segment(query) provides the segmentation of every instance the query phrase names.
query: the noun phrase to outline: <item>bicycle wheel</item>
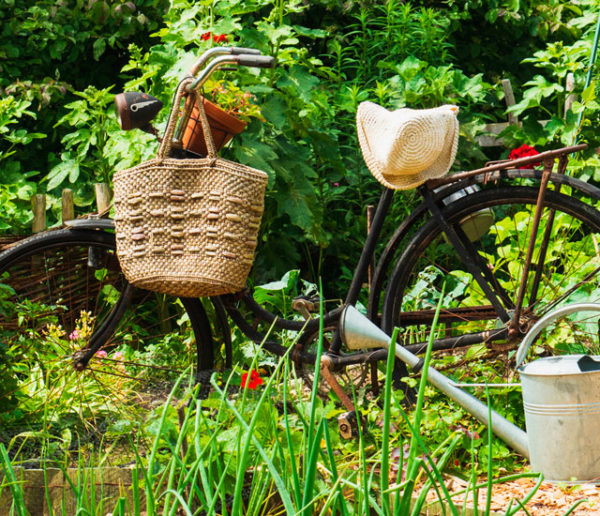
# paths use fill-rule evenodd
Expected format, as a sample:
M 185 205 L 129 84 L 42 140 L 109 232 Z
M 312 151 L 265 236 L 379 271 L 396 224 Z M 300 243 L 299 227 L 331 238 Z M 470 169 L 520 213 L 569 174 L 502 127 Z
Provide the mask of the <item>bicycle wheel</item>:
M 207 369 L 213 366 L 210 329 L 200 300 L 174 298 L 133 288 L 122 275 L 115 252 L 115 235 L 95 230 L 58 230 L 31 237 L 0 254 L 0 333 L 3 346 L 0 356 L 0 399 L 14 410 L 1 414 L 5 429 L 12 425 L 13 434 L 23 427 L 36 426 L 44 422 L 59 429 L 74 428 L 87 431 L 89 435 L 118 434 L 128 432 L 144 419 L 140 415 L 166 398 L 175 380 L 193 363 L 196 369 Z
M 537 188 L 525 186 L 489 188 L 469 195 L 445 207 L 442 211 L 450 226 L 455 229 L 468 250 L 468 257 L 495 296 L 494 304 L 465 264 L 465 260 L 449 242 L 438 223 L 431 218 L 415 233 L 394 267 L 384 298 L 381 327 L 389 333 L 396 326 L 402 327 L 402 343 L 418 351 L 430 336 L 435 309 L 441 298 L 440 320 L 434 335 L 434 349 L 452 349 L 481 344 L 480 354 L 471 348 L 469 357 L 478 358 L 516 347 L 529 328 L 542 316 L 558 306 L 577 301 L 592 301 L 600 299 L 597 277 L 600 266 L 600 212 L 574 197 L 547 190 L 531 262 L 524 279 L 525 264 L 532 226 L 536 212 Z M 565 350 L 574 353 L 597 345 L 598 327 L 571 319 L 539 339 L 538 353 Z M 522 300 L 517 326 L 511 326 L 510 320 L 518 309 L 520 296 Z M 564 338 L 568 332 L 576 335 L 569 338 L 571 345 L 565 346 Z M 445 290 L 442 298 L 442 286 L 445 282 Z

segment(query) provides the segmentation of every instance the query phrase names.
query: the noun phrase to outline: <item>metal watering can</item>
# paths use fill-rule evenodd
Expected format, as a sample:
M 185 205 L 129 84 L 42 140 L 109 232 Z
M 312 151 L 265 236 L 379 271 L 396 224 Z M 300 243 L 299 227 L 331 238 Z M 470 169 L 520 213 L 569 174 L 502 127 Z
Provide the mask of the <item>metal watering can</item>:
M 466 392 L 457 384 L 433 368 L 428 367 L 427 378 L 429 382 L 460 405 L 482 423 L 490 427 L 494 433 L 519 453 L 529 459 L 533 470 L 542 472 L 546 480 L 566 482 L 587 482 L 600 481 L 600 356 L 568 355 L 545 358 L 520 366 L 530 346 L 541 330 L 559 318 L 578 311 L 589 311 L 600 312 L 600 304 L 583 303 L 565 306 L 546 315 L 533 326 L 522 342 L 517 352 L 517 365 L 520 375 L 528 434 L 492 410 L 489 419 L 488 406 Z M 343 342 L 349 349 L 390 348 L 390 337 L 353 307 L 347 306 L 340 317 L 340 328 Z M 422 366 L 422 360 L 396 343 L 395 355 L 412 369 L 418 371 Z

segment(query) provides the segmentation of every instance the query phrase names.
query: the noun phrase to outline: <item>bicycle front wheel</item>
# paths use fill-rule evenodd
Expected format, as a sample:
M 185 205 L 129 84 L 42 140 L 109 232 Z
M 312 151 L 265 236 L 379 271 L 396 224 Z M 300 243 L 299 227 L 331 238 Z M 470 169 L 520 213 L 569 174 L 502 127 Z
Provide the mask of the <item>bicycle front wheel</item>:
M 212 367 L 211 334 L 200 300 L 174 298 L 133 288 L 124 278 L 116 256 L 114 235 L 97 230 L 57 230 L 28 238 L 0 254 L 0 332 L 3 345 L 0 355 L 0 399 L 3 405 L 16 410 L 0 411 L 3 427 L 13 434 L 24 428 L 39 426 L 42 421 L 58 429 L 73 428 L 97 435 L 127 433 L 144 418 L 140 416 L 166 397 L 175 379 L 193 364 L 199 369 Z M 196 338 L 204 340 L 196 345 Z
M 538 192 L 538 188 L 525 186 L 492 187 L 469 195 L 441 209 L 444 217 L 465 243 L 466 256 L 462 256 L 448 240 L 439 223 L 431 218 L 416 232 L 395 266 L 383 301 L 382 328 L 389 333 L 396 326 L 402 327 L 402 342 L 418 352 L 429 339 L 436 306 L 441 303 L 439 323 L 434 333 L 434 349 L 454 349 L 479 344 L 481 353 L 471 350 L 469 357 L 489 357 L 499 350 L 513 349 L 532 325 L 542 316 L 557 307 L 571 302 L 600 300 L 597 274 L 600 269 L 600 213 L 593 207 L 577 199 L 555 191 L 547 191 L 538 229 L 532 237 Z M 584 321 L 569 320 L 546 333 L 538 352 L 555 352 L 561 349 L 571 352 L 580 352 L 597 346 L 598 326 L 594 327 Z M 533 237 L 533 255 L 528 267 L 526 257 Z M 487 294 L 476 275 L 483 279 L 488 288 Z M 567 346 L 564 337 L 570 332 Z

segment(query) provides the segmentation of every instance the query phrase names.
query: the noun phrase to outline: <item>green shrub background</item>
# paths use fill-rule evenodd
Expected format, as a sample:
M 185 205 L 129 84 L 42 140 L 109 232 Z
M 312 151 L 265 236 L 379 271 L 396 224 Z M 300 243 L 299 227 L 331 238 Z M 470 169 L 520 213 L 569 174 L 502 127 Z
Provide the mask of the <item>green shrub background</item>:
M 326 283 L 342 283 L 352 275 L 346 264 L 355 264 L 365 233 L 365 206 L 376 202 L 382 189 L 365 168 L 355 137 L 355 111 L 359 101 L 372 100 L 392 109 L 402 107 L 423 108 L 451 102 L 460 105 L 461 138 L 455 170 L 481 166 L 486 159 L 499 157 L 499 149 L 483 152 L 475 143 L 487 123 L 507 120 L 500 79 L 512 79 L 518 103 L 515 109 L 525 123 L 522 129 L 512 128 L 505 137 L 509 145 L 530 144 L 541 150 L 571 143 L 577 135 L 577 116 L 586 104 L 580 139 L 596 146 L 593 129 L 598 117 L 594 82 L 563 121 L 566 73 L 575 73 L 575 93 L 582 94 L 596 19 L 595 1 L 515 0 L 346 2 L 285 0 L 155 1 L 64 0 L 60 2 L 13 0 L 0 5 L 2 32 L 0 47 L 0 233 L 27 233 L 31 215 L 29 198 L 35 193 L 48 193 L 48 225 L 59 223 L 61 189 L 73 188 L 79 214 L 92 210 L 93 182 L 110 181 L 114 171 L 150 157 L 157 147 L 153 138 L 138 131 L 126 133 L 119 129 L 112 105 L 115 92 L 142 89 L 169 103 L 176 82 L 200 53 L 216 43 L 202 38 L 203 33 L 225 34 L 230 45 L 254 47 L 278 59 L 274 70 L 242 70 L 224 75 L 257 97 L 265 122 L 254 120 L 224 153 L 229 157 L 267 171 L 269 183 L 259 251 L 254 274 L 257 283 L 271 280 L 299 265 L 309 281 L 323 275 Z M 391 228 L 416 204 L 415 192 L 398 193 L 388 224 Z M 166 108 L 158 117 L 158 126 L 164 127 Z M 538 119 L 552 119 L 545 128 L 536 123 Z M 584 168 L 582 174 L 593 179 L 594 170 Z

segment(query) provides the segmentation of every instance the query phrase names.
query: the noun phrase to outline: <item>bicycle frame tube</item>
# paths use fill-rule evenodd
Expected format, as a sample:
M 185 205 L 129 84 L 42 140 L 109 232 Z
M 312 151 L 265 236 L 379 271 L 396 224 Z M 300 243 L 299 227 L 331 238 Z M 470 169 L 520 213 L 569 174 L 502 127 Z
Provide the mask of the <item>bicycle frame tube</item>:
M 543 172 L 535 169 L 500 169 L 498 165 L 474 171 L 462 173 L 429 182 L 425 186 L 431 191 L 440 183 L 448 185 L 442 190 L 430 192 L 437 204 L 455 192 L 473 184 L 499 180 L 528 179 L 541 182 Z M 369 318 L 377 321 L 379 301 L 386 276 L 386 271 L 401 247 L 402 241 L 414 227 L 418 227 L 429 212 L 425 203 L 421 203 L 397 228 L 377 262 L 374 280 L 369 300 Z M 393 191 L 385 189 L 382 193 L 373 222 L 372 226 L 353 277 L 351 286 L 346 297 L 346 303 L 352 304 L 356 302 L 366 276 L 371 259 L 393 196 Z M 559 191 L 563 185 L 593 201 L 600 201 L 600 189 L 593 185 L 564 174 L 564 162 L 559 162 L 558 172 L 549 175 L 549 184 L 554 184 L 555 191 Z M 243 301 L 258 319 L 272 323 L 277 327 L 300 331 L 306 323 L 278 318 L 259 305 L 248 301 L 252 296 L 248 296 Z M 79 219 L 65 223 L 68 227 L 86 229 L 110 230 L 114 226 L 111 219 Z M 410 322 L 417 317 L 419 322 L 427 323 L 434 315 L 405 313 L 400 317 Z M 458 345 L 448 339 L 441 339 L 434 344 L 442 350 Z M 490 305 L 485 313 L 476 314 L 478 318 L 496 318 L 496 310 Z M 324 315 L 328 323 L 333 323 L 339 314 L 339 308 Z M 491 340 L 487 337 L 474 335 L 469 341 L 474 340 L 481 342 Z M 307 327 L 313 330 L 317 328 L 318 319 L 309 322 Z M 329 350 L 339 354 L 341 343 Z M 560 157 L 556 151 L 552 151 L 552 156 Z M 461 319 L 467 318 L 469 314 L 462 314 Z M 500 340 L 506 336 L 498 335 Z M 260 340 L 259 334 L 253 335 Z M 347 360 L 353 360 L 349 355 Z
M 372 261 L 376 245 L 393 197 L 394 191 L 390 189 L 385 188 L 381 196 L 371 224 L 371 226 L 357 266 L 353 275 L 352 281 L 345 299 L 345 305 L 354 305 L 357 301 L 363 283 L 367 277 L 369 267 Z M 338 328 L 336 330 L 329 351 L 332 354 L 338 354 L 342 343 Z
M 554 164 L 554 159 L 550 159 L 543 160 L 544 166 L 542 178 L 540 185 L 535 214 L 529 237 L 528 248 L 522 273 L 522 277 L 516 304 L 510 326 L 509 334 L 519 334 L 519 321 L 524 299 L 525 289 L 533 255 L 538 229 L 543 211 L 546 191 L 550 177 Z M 550 235 L 550 231 L 545 231 L 541 247 L 541 251 L 545 257 L 545 254 Z M 538 284 L 540 276 L 536 273 L 532 290 L 537 294 Z M 549 224 L 550 230 L 552 226 L 554 216 Z
M 388 242 L 376 265 L 373 284 L 370 294 L 368 315 L 371 320 L 375 321 L 379 316 L 378 311 L 383 293 L 388 270 L 402 247 L 402 243 L 412 229 L 419 226 L 429 213 L 424 202 L 417 206 L 405 220 L 398 227 Z M 529 179 L 541 182 L 543 171 L 534 169 L 495 169 L 491 171 L 487 168 L 480 170 L 476 175 L 469 172 L 456 174 L 452 183 L 453 175 L 442 179 L 445 186 L 442 190 L 433 191 L 432 194 L 438 204 L 455 192 L 475 184 L 503 180 Z M 550 175 L 549 183 L 554 185 L 555 191 L 559 191 L 563 185 L 586 197 L 591 201 L 600 201 L 600 189 L 594 185 L 564 174 L 564 165 L 559 163 L 558 173 L 554 173 Z M 439 185 L 440 179 L 426 184 L 428 189 L 433 190 Z M 426 321 L 431 321 L 432 314 Z M 493 312 L 491 305 L 489 310 Z
M 358 263 L 353 276 L 352 281 L 345 299 L 345 305 L 354 305 L 358 299 L 359 294 L 363 283 L 366 279 L 369 266 L 382 228 L 391 203 L 394 191 L 386 188 L 381 195 L 369 232 Z

